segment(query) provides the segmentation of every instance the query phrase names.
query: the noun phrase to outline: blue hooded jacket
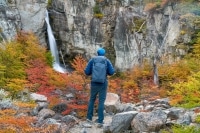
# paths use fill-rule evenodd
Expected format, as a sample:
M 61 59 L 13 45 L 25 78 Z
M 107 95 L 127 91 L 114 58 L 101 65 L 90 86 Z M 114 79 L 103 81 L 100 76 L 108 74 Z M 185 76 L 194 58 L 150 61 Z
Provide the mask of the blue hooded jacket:
M 93 57 L 92 59 L 90 59 L 84 71 L 87 76 L 88 74 L 88 76 L 92 74 L 93 61 Z M 111 75 L 110 76 L 114 74 L 115 72 L 115 70 L 112 64 L 109 59 L 105 58 L 107 59 L 107 75 Z M 98 56 L 104 56 L 105 54 L 105 50 L 102 48 L 100 48 L 100 50 L 99 48 L 97 52 Z M 98 83 L 93 83 L 92 81 L 92 84 L 100 84 Z

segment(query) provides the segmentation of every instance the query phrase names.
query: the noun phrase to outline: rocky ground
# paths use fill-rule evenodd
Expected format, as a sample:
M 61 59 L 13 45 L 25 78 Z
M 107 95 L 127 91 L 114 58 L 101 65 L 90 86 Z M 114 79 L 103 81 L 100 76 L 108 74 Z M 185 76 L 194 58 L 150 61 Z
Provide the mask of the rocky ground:
M 174 107 L 170 106 L 168 98 L 158 99 L 151 101 L 142 101 L 139 103 L 134 104 L 132 103 L 123 103 L 118 99 L 120 99 L 117 94 L 109 93 L 107 95 L 104 112 L 105 114 L 105 118 L 103 126 L 102 128 L 97 127 L 97 123 L 95 121 L 97 118 L 97 114 L 94 114 L 93 122 L 89 123 L 84 119 L 77 118 L 75 112 L 74 114 L 66 115 L 59 113 L 59 109 L 63 108 L 67 105 L 63 104 L 56 104 L 57 110 L 51 109 L 48 108 L 48 104 L 47 99 L 44 95 L 41 95 L 33 93 L 30 96 L 32 100 L 36 101 L 37 105 L 29 111 L 22 111 L 17 107 L 12 105 L 11 101 L 0 101 L 0 109 L 3 110 L 10 108 L 17 110 L 18 114 L 16 117 L 19 116 L 33 117 L 37 120 L 31 125 L 37 127 L 44 128 L 54 124 L 55 129 L 49 133 L 112 133 L 160 133 L 160 129 L 166 128 L 174 124 L 191 126 L 200 127 L 200 124 L 196 120 L 200 115 L 200 106 L 192 109 L 186 109 L 178 107 Z
M 87 122 L 88 121 L 81 121 L 76 125 L 69 130 L 68 132 L 71 133 L 103 133 L 108 126 L 109 126 L 112 121 L 112 116 L 105 116 L 104 124 L 103 127 L 100 128 L 98 127 L 96 122 L 94 120 L 92 124 Z M 95 120 L 97 117 L 94 117 Z

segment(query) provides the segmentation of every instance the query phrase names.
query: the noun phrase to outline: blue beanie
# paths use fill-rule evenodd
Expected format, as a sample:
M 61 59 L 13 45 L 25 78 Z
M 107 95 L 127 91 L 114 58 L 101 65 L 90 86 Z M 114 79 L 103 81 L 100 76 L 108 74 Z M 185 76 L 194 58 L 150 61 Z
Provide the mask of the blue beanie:
M 100 48 L 97 50 L 97 54 L 100 56 L 104 56 L 106 51 L 104 50 L 106 49 Z

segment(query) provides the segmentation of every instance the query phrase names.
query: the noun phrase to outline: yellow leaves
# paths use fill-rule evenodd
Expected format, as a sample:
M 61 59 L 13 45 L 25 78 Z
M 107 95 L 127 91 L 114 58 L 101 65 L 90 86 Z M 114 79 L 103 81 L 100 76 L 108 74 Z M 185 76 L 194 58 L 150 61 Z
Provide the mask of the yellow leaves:
M 0 110 L 0 125 L 1 127 L 0 132 L 2 132 L 2 129 L 7 132 L 10 131 L 17 131 L 15 127 L 26 129 L 26 128 L 30 128 L 29 125 L 29 123 L 33 122 L 33 118 L 29 117 L 15 117 L 15 116 L 17 113 L 17 111 L 12 109 L 7 109 L 3 110 Z M 2 128 L 3 127 L 7 127 L 7 126 L 10 128 L 6 129 Z M 8 130 L 8 129 L 12 129 L 13 130 Z
M 8 125 L 3 128 L 5 129 L 1 129 L 0 132 L 1 133 L 15 133 L 17 132 L 13 129 L 12 128 L 12 127 Z
M 19 116 L 17 113 L 19 112 L 16 110 L 10 109 L 6 109 L 4 110 L 0 110 L 0 133 L 35 133 L 39 132 L 42 133 L 53 132 L 57 130 L 58 128 L 58 126 L 56 125 L 47 125 L 44 127 L 34 127 L 30 124 L 33 123 L 37 120 L 36 119 L 35 117 L 27 116 Z M 30 107 L 24 103 L 14 103 L 16 104 L 25 107 Z
M 180 81 L 184 81 L 186 80 L 188 75 L 190 75 L 191 72 L 189 71 L 191 71 L 188 65 L 188 62 L 183 60 L 179 61 L 176 62 L 176 63 L 168 65 L 160 65 L 158 71 L 159 69 L 159 75 L 161 80 L 164 81 L 171 81 L 173 80 L 177 82 Z
M 4 110 L 0 110 L 0 117 L 3 118 L 1 117 L 12 116 L 14 115 L 18 112 L 12 109 L 6 109 Z
M 95 15 L 93 16 L 100 19 L 103 18 L 104 15 L 102 13 L 93 14 Z
M 48 81 L 50 84 L 60 88 L 60 89 L 65 88 L 68 81 L 68 76 L 66 74 L 62 74 L 55 71 L 51 68 L 48 67 L 46 70 L 47 76 L 49 77 L 49 81 Z
M 25 77 L 24 66 L 23 62 L 21 62 L 22 58 L 21 59 L 22 55 L 19 51 L 18 51 L 16 46 L 14 44 L 10 43 L 6 45 L 5 46 L 2 50 L 0 47 L 1 51 L 0 56 L 0 62 L 5 66 L 4 75 L 7 78 L 17 78 L 17 77 L 21 79 Z
M 44 47 L 39 44 L 39 40 L 38 39 L 33 33 L 29 32 L 28 33 L 26 32 L 20 32 L 17 37 L 16 39 L 16 43 L 18 47 L 17 47 L 26 58 L 26 61 L 28 61 L 38 58 L 43 59 L 41 60 L 45 61 L 45 54 L 46 50 L 45 47 Z
M 193 46 L 193 56 L 197 58 L 200 58 L 200 41 L 199 42 L 198 44 L 194 44 L 194 46 Z M 200 40 L 200 39 L 199 39 Z
M 10 79 L 7 84 L 6 86 L 10 91 L 11 92 L 15 93 L 20 91 L 24 89 L 24 87 L 27 82 L 26 80 L 20 79 L 14 78 L 16 79 Z
M 130 78 L 136 80 L 140 78 L 145 78 L 150 76 L 153 74 L 151 73 L 152 67 L 151 68 L 150 63 L 146 61 L 144 61 L 141 67 L 140 65 L 134 66 L 134 68 L 133 69 L 128 71 L 127 74 L 128 78 Z
M 174 89 L 170 92 L 169 91 L 169 96 L 170 96 L 172 100 L 171 101 L 172 105 L 180 104 L 184 103 L 183 105 L 187 106 L 188 107 L 193 107 L 197 106 L 200 102 L 200 97 L 199 99 L 200 93 L 200 71 L 187 78 L 187 81 L 183 82 L 175 83 L 171 85 Z
M 109 87 L 109 91 L 115 93 L 117 89 L 118 90 L 121 89 L 122 85 L 122 82 L 123 80 L 119 78 L 114 78 L 116 79 L 109 79 L 109 85 L 108 83 Z
M 37 58 L 39 58 L 45 61 L 45 52 L 46 52 L 45 48 L 40 46 L 38 40 L 34 34 L 32 33 L 19 32 L 16 38 L 16 40 L 14 40 L 8 43 L 2 47 L 0 47 L 0 64 L 3 64 L 4 66 L 1 78 L 2 80 L 4 77 L 4 80 L 0 82 L 2 86 L 2 87 L 6 88 L 12 92 L 16 93 L 17 92 L 23 89 L 27 81 L 25 80 L 27 75 L 26 76 L 25 68 L 28 64 L 30 60 Z
M 27 102 L 29 103 L 20 101 L 15 101 L 14 104 L 15 105 L 18 107 L 23 108 L 33 108 L 37 105 L 36 104 L 35 102 Z
M 30 117 L 17 117 L 19 118 L 12 116 L 4 116 L 6 117 L 1 117 L 0 120 L 0 126 L 3 127 L 7 127 L 5 126 L 9 125 L 9 128 L 12 129 L 14 130 L 12 131 L 16 131 L 21 129 L 21 132 L 25 132 L 28 128 L 28 130 L 31 129 L 32 129 L 30 125 L 29 124 L 34 121 L 34 119 Z M 1 129 L 2 129 L 1 127 L 0 131 L 1 133 Z
M 3 64 L 2 66 L 0 62 L 0 86 L 4 86 L 5 84 L 5 72 L 6 68 Z
M 123 89 L 130 89 L 137 88 L 137 84 L 133 81 L 129 80 L 130 81 L 125 81 L 123 84 Z
M 178 104 L 182 102 L 183 100 L 183 96 L 181 95 L 177 95 L 179 94 L 175 95 L 174 96 L 170 98 L 170 103 L 169 101 L 170 105 L 172 105 L 173 106 Z

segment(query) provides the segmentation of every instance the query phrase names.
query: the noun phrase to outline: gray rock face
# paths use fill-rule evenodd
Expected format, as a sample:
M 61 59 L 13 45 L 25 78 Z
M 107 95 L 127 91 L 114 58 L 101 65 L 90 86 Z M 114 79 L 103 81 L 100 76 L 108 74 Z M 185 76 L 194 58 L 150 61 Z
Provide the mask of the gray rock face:
M 47 4 L 47 0 L 34 1 L 30 0 L 16 0 L 16 7 L 18 10 L 21 17 L 22 29 L 22 30 L 27 31 L 31 31 L 36 34 L 39 38 L 40 41 L 42 45 L 46 45 L 45 36 L 45 32 L 46 32 L 44 28 L 43 28 L 45 24 L 45 20 L 44 22 L 46 10 Z
M 166 56 L 168 62 L 173 62 L 172 56 L 175 54 L 178 58 L 187 53 L 187 49 L 177 47 L 182 43 L 186 43 L 191 40 L 188 32 L 184 33 L 184 37 L 181 33 L 182 29 L 182 25 L 181 13 L 178 8 L 178 4 L 174 5 L 174 3 L 168 5 L 164 9 L 149 13 L 143 11 L 144 7 L 142 3 L 131 0 L 121 1 L 116 0 L 110 1 L 106 0 L 99 3 L 98 5 L 104 17 L 100 19 L 94 17 L 93 7 L 95 6 L 95 1 L 91 0 L 85 1 L 67 0 L 69 1 L 59 0 L 53 0 L 53 11 L 57 14 L 63 14 L 64 18 L 59 18 L 66 22 L 64 29 L 58 28 L 60 25 L 60 20 L 53 21 L 52 25 L 55 25 L 54 30 L 58 40 L 61 49 L 66 58 L 78 53 L 82 54 L 89 59 L 90 57 L 95 55 L 98 47 L 105 47 L 107 51 L 107 55 L 119 70 L 125 70 L 131 68 L 135 65 L 141 63 L 146 58 L 150 60 L 156 56 L 160 57 L 164 55 Z M 185 31 L 189 31 L 193 29 L 190 25 Z
M 0 3 L 1 4 L 0 9 L 0 34 L 0 38 L 1 38 L 6 41 L 7 40 L 12 40 L 16 36 L 17 32 L 18 31 L 22 30 L 32 32 L 36 34 L 38 36 L 41 43 L 41 44 L 46 45 L 45 36 L 45 32 L 46 32 L 44 27 L 45 23 L 45 21 L 44 21 L 47 3 L 47 0 L 34 1 L 30 0 L 11 0 L 8 2 L 3 0 L 4 2 L 4 4 Z
M 55 35 L 59 51 L 61 51 L 67 64 L 71 58 L 78 54 L 81 54 L 88 59 L 96 54 L 96 50 L 100 47 L 105 47 L 106 51 L 106 56 L 114 63 L 116 68 L 122 71 L 132 68 L 134 65 L 142 63 L 144 59 L 152 60 L 155 57 L 165 57 L 165 62 L 172 62 L 178 59 L 182 56 L 186 54 L 189 48 L 183 44 L 190 42 L 193 31 L 200 28 L 197 24 L 193 23 L 199 13 L 188 11 L 182 11 L 179 3 L 172 2 L 162 9 L 159 9 L 153 12 L 144 12 L 144 5 L 140 2 L 133 0 L 125 0 L 121 1 L 117 0 L 104 0 L 97 4 L 95 0 L 52 0 L 51 5 L 52 6 L 49 10 L 50 22 Z M 46 0 L 39 0 L 35 1 L 29 0 L 12 0 L 8 3 L 4 0 L 2 0 L 0 4 L 0 42 L 13 39 L 18 30 L 32 31 L 38 36 L 42 45 L 46 45 L 46 41 L 45 36 L 46 28 L 44 20 L 48 1 Z M 95 17 L 94 7 L 98 7 L 103 16 L 102 18 Z
M 8 7 L 8 5 L 3 5 L 5 6 L 0 6 L 0 40 L 8 41 L 13 40 L 17 33 L 18 32 L 16 31 L 21 29 L 21 24 L 19 11 L 16 8 Z

